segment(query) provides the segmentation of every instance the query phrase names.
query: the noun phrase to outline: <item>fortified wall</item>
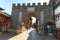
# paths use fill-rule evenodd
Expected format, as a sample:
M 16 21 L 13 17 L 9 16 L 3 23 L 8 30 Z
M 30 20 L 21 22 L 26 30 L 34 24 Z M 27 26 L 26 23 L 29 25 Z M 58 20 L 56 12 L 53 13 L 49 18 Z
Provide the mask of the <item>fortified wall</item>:
M 22 19 L 25 17 L 23 16 L 29 13 L 33 13 L 36 14 L 39 18 L 39 20 L 41 24 L 41 25 L 45 25 L 45 23 L 49 22 L 53 22 L 53 6 L 49 4 L 47 6 L 47 3 L 45 1 L 42 6 L 41 3 L 37 3 L 37 5 L 34 3 L 32 3 L 32 5 L 29 3 L 27 3 L 27 5 L 24 3 L 22 3 L 22 6 L 20 3 L 14 4 L 12 4 L 12 11 L 11 22 L 11 26 L 12 28 L 16 28 L 17 26 L 18 25 L 22 23 Z

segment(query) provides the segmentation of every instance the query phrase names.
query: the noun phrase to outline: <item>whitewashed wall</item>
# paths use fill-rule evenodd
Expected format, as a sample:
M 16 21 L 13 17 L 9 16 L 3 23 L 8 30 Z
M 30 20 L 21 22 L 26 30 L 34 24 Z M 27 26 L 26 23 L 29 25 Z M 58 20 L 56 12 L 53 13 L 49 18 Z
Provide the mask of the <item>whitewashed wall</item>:
M 60 28 L 60 20 L 58 20 L 54 23 L 56 24 L 56 28 Z M 56 9 L 55 10 L 55 15 L 59 13 L 60 13 L 60 6 Z M 57 18 L 56 17 L 56 19 L 57 19 Z

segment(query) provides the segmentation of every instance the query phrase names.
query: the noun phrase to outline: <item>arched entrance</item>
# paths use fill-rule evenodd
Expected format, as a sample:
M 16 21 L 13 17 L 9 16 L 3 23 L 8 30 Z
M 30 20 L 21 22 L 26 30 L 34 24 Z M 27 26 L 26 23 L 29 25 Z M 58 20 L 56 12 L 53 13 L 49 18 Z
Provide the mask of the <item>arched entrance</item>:
M 53 28 L 53 22 L 47 22 L 46 24 L 45 31 L 46 29 L 46 34 L 51 35 L 53 34 L 53 30 L 54 26 Z
M 23 17 L 23 19 L 22 19 L 25 27 L 28 29 L 31 27 L 35 27 L 35 28 L 39 25 L 41 25 L 37 23 L 37 22 L 41 23 L 39 21 L 39 16 L 34 13 L 26 13 Z M 33 23 L 33 21 L 34 21 L 34 22 Z

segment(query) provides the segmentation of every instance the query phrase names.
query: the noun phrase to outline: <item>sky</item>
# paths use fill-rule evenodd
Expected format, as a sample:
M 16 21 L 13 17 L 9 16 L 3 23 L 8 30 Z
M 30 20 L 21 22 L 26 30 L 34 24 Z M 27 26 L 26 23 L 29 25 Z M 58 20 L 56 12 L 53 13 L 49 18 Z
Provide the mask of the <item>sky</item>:
M 60 13 L 60 5 L 55 11 L 55 15 L 59 13 Z
M 9 14 L 11 15 L 12 5 L 13 3 L 17 3 L 15 4 L 19 3 L 23 4 L 21 3 L 27 3 L 25 4 L 30 3 L 37 3 L 41 2 L 43 5 L 43 2 L 47 2 L 47 4 L 48 4 L 50 0 L 0 0 L 0 7 L 6 10 L 4 10 L 4 11 Z

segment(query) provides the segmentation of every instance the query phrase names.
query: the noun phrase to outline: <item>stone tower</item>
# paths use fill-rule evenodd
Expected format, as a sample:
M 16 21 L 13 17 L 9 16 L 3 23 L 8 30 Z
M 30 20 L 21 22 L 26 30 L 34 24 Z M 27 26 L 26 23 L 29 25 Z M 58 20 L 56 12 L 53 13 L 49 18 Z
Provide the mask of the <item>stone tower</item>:
M 11 28 L 17 28 L 17 25 L 21 24 L 23 20 L 24 19 L 22 18 L 27 19 L 23 17 L 27 16 L 26 15 L 26 14 L 31 15 L 35 17 L 40 21 L 41 25 L 44 25 L 49 22 L 55 23 L 53 21 L 53 8 L 52 4 L 48 4 L 48 6 L 45 1 L 42 6 L 41 3 L 38 3 L 38 5 L 34 5 L 36 4 L 34 3 L 33 2 L 31 6 L 30 3 L 26 3 L 28 4 L 26 6 L 24 2 L 21 6 L 19 2 L 17 5 L 15 4 L 12 5 L 12 10 L 11 23 Z

